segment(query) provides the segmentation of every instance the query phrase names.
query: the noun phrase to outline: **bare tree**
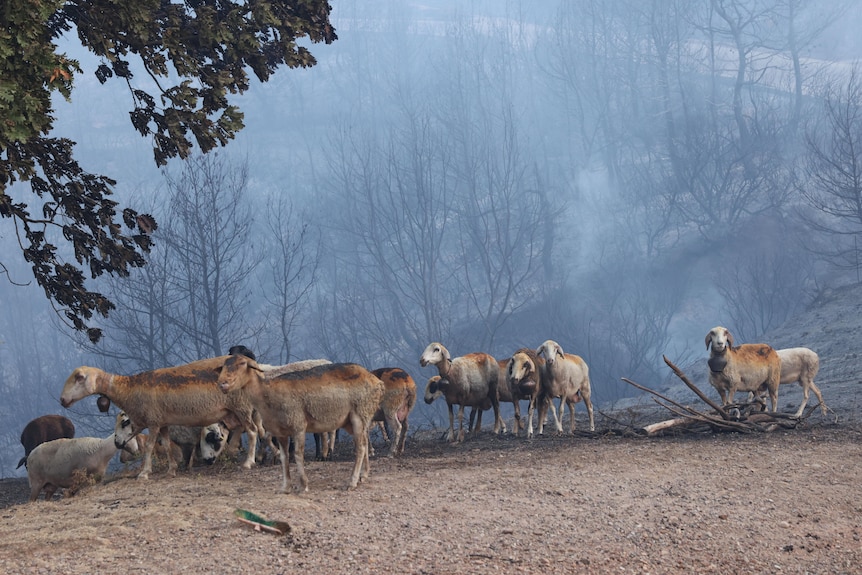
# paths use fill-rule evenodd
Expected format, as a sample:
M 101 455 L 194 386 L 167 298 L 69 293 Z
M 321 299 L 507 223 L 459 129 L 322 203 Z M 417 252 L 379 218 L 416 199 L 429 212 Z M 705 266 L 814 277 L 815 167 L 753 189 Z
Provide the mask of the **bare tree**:
M 806 155 L 803 167 L 803 175 L 797 189 L 814 213 L 800 211 L 799 215 L 806 224 L 829 239 L 828 246 L 818 252 L 838 268 L 859 270 L 862 228 L 862 79 L 859 67 L 854 65 L 847 77 L 837 79 L 825 85 L 823 97 L 825 121 L 815 124 L 806 131 Z
M 304 213 L 297 213 L 282 195 L 268 198 L 265 218 L 266 234 L 262 241 L 266 259 L 266 271 L 270 276 L 271 284 L 265 291 L 264 296 L 275 316 L 278 328 L 277 351 L 278 362 L 286 363 L 294 358 L 294 340 L 298 319 L 306 314 L 302 306 L 309 303 L 321 258 L 321 246 L 319 238 L 315 237 Z M 273 331 L 267 321 L 267 335 Z

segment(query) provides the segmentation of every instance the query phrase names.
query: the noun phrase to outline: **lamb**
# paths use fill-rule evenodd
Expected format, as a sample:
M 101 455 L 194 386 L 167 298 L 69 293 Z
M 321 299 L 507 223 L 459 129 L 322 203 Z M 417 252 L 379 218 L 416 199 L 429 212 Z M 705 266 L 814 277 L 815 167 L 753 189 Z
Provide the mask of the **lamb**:
M 591 385 L 589 377 L 589 369 L 586 363 L 580 356 L 564 353 L 560 344 L 552 340 L 546 340 L 536 351 L 536 355 L 545 355 L 545 368 L 542 374 L 542 384 L 539 397 L 539 415 L 538 434 L 542 435 L 546 416 L 549 405 L 554 416 L 555 424 L 558 433 L 562 433 L 562 422 L 565 406 L 569 405 L 570 415 L 570 434 L 575 430 L 575 404 L 583 399 L 588 412 L 590 423 L 590 431 L 595 431 L 593 407 L 591 401 Z M 553 399 L 560 397 L 559 420 L 554 408 Z
M 42 443 L 56 439 L 63 438 L 70 438 L 74 437 L 75 427 L 71 420 L 61 415 L 44 415 L 31 420 L 24 428 L 20 437 L 20 441 L 26 452 L 19 462 L 16 469 L 26 464 L 27 458 L 34 448 Z
M 390 446 L 389 457 L 403 453 L 408 429 L 408 417 L 415 404 L 417 395 L 415 382 L 409 374 L 401 368 L 393 367 L 374 369 L 371 373 L 383 382 L 385 391 L 379 407 L 372 420 L 388 424 L 392 433 L 392 438 Z
M 515 435 L 517 436 L 523 427 L 520 414 L 520 402 L 523 398 L 529 402 L 526 429 L 527 438 L 533 437 L 533 415 L 542 385 L 542 373 L 545 368 L 545 361 L 537 355 L 533 349 L 521 348 L 515 352 L 512 357 L 507 363 L 506 374 L 506 385 L 499 388 L 508 388 L 515 405 Z
M 249 470 L 255 463 L 258 427 L 255 422 L 252 403 L 243 391 L 221 394 L 215 384 L 217 379 L 217 370 L 228 356 L 221 356 L 174 367 L 158 369 L 128 376 L 110 374 L 98 368 L 84 366 L 76 368 L 65 382 L 60 403 L 67 408 L 80 399 L 95 394 L 105 395 L 129 415 L 137 433 L 148 428 L 153 438 L 160 436 L 165 446 L 170 442 L 168 425 L 203 426 L 222 421 L 230 428 L 243 427 L 248 435 L 248 454 L 242 466 Z M 144 452 L 144 461 L 137 478 L 147 479 L 152 470 L 152 454 L 156 441 L 148 441 Z M 168 458 L 168 475 L 175 475 L 178 463 L 172 458 Z
M 82 470 L 88 475 L 102 478 L 111 459 L 118 450 L 128 449 L 134 452 L 138 450 L 132 423 L 128 416 L 121 412 L 116 417 L 114 432 L 106 438 L 102 439 L 91 437 L 57 439 L 40 444 L 29 455 L 27 461 L 28 479 L 30 487 L 30 502 L 36 501 L 41 491 L 45 489 L 45 499 L 49 501 L 59 487 L 68 488 L 74 484 L 74 471 Z
M 371 421 L 379 406 L 384 393 L 384 383 L 363 367 L 355 364 L 325 364 L 306 370 L 287 373 L 271 379 L 264 379 L 261 370 L 255 361 L 242 355 L 230 355 L 218 369 L 218 387 L 225 395 L 243 389 L 261 415 L 264 424 L 283 447 L 292 439 L 298 447 L 304 445 L 305 432 L 322 433 L 344 428 L 353 435 L 355 450 L 355 463 L 347 489 L 355 488 L 361 479 L 367 479 L 370 475 L 368 451 L 368 434 Z M 302 491 L 308 491 L 308 481 L 304 467 L 304 449 L 297 448 L 294 457 Z M 289 493 L 289 458 L 282 455 L 283 480 L 281 492 Z
M 776 412 L 778 389 L 781 379 L 781 361 L 777 352 L 768 344 L 744 344 L 734 348 L 732 335 L 725 327 L 718 326 L 711 329 L 705 337 L 706 349 L 711 350 L 708 364 L 710 369 L 709 378 L 710 384 L 718 391 L 723 405 L 731 404 L 736 391 L 747 391 L 757 393 L 761 387 L 769 393 L 772 411 Z
M 427 346 L 420 358 L 420 366 L 436 365 L 441 378 L 438 382 L 437 388 L 445 397 L 449 411 L 449 428 L 447 439 L 451 443 L 454 438 L 454 420 L 453 405 L 459 404 L 459 432 L 457 442 L 464 440 L 463 415 L 465 406 L 480 407 L 489 399 L 495 415 L 495 433 L 499 432 L 500 419 L 498 394 L 499 366 L 495 358 L 485 353 L 471 353 L 452 360 L 448 350 L 441 343 L 433 342 Z

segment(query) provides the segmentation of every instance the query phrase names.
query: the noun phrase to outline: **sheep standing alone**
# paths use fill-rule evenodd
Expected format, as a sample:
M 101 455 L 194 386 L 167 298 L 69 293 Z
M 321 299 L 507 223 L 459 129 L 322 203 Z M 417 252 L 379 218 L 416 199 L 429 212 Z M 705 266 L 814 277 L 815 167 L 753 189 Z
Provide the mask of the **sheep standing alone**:
M 532 349 L 523 348 L 516 351 L 507 363 L 506 372 L 506 385 L 499 385 L 499 388 L 507 387 L 515 405 L 515 423 L 514 434 L 519 435 L 519 430 L 525 427 L 521 421 L 520 410 L 520 400 L 528 400 L 526 435 L 530 439 L 533 435 L 533 416 L 538 398 L 542 387 L 542 373 L 545 367 L 545 361 Z
M 45 489 L 45 499 L 49 500 L 59 487 L 70 488 L 74 481 L 74 472 L 81 469 L 88 475 L 102 478 L 111 459 L 118 450 L 128 449 L 134 452 L 138 450 L 132 423 L 126 414 L 121 412 L 117 416 L 113 433 L 106 438 L 102 439 L 91 437 L 57 439 L 40 444 L 30 454 L 27 461 L 28 479 L 30 487 L 30 502 L 36 501 L 41 491 Z
M 560 344 L 552 340 L 546 340 L 536 351 L 536 355 L 544 355 L 545 365 L 539 399 L 539 415 L 538 434 L 542 435 L 547 411 L 549 406 L 553 413 L 557 432 L 562 434 L 562 422 L 565 406 L 568 405 L 570 412 L 570 434 L 575 431 L 575 404 L 583 399 L 588 412 L 590 423 L 590 431 L 595 431 L 594 416 L 591 398 L 591 386 L 588 366 L 580 356 L 564 353 Z M 559 419 L 554 408 L 553 399 L 560 397 Z
M 452 360 L 448 350 L 440 343 L 435 342 L 428 345 L 420 357 L 420 366 L 436 365 L 441 378 L 438 382 L 437 388 L 446 400 L 449 411 L 449 428 L 447 439 L 451 443 L 454 439 L 454 420 L 453 405 L 459 405 L 459 432 L 457 441 L 461 442 L 464 438 L 463 415 L 465 406 L 482 407 L 489 399 L 494 410 L 495 418 L 495 433 L 499 432 L 500 419 L 498 394 L 499 366 L 495 358 L 485 353 L 471 353 Z
M 372 370 L 372 374 L 383 382 L 385 390 L 378 409 L 371 421 L 387 422 L 392 432 L 389 454 L 390 457 L 403 453 L 408 429 L 408 417 L 415 404 L 417 392 L 415 382 L 407 372 L 400 368 L 390 367 Z
M 230 355 L 219 369 L 218 386 L 225 394 L 244 390 L 261 416 L 265 427 L 284 447 L 292 438 L 297 446 L 303 446 L 306 432 L 321 433 L 343 428 L 353 435 L 355 450 L 355 462 L 348 488 L 355 488 L 361 480 L 370 476 L 368 457 L 368 434 L 371 421 L 380 404 L 384 391 L 384 384 L 366 369 L 356 364 L 329 364 L 265 379 L 255 360 L 241 355 Z M 304 449 L 296 449 L 294 456 L 302 490 L 307 492 L 308 482 L 304 467 Z M 282 492 L 289 493 L 289 457 L 282 456 L 283 479 Z
M 708 363 L 710 369 L 709 378 L 710 384 L 718 391 L 723 405 L 731 404 L 736 391 L 745 391 L 757 393 L 761 387 L 770 394 L 772 412 L 776 412 L 778 389 L 781 378 L 781 361 L 775 350 L 767 344 L 744 344 L 734 348 L 732 335 L 726 328 L 718 326 L 711 329 L 705 337 L 706 348 L 711 351 Z
M 161 434 L 163 445 L 170 444 L 168 425 L 203 426 L 222 421 L 232 429 L 242 425 L 249 437 L 248 452 L 242 467 L 250 468 L 254 465 L 258 433 L 251 402 L 242 391 L 226 394 L 221 393 L 216 386 L 217 370 L 228 356 L 222 356 L 175 367 L 152 370 L 129 376 L 111 374 L 97 368 L 84 366 L 75 369 L 66 381 L 61 396 L 61 403 L 65 408 L 88 395 L 103 394 L 130 416 L 136 433 L 148 428 L 154 439 Z M 137 478 L 146 479 L 152 470 L 152 455 L 156 441 L 148 441 L 144 453 L 144 461 Z M 171 457 L 168 461 L 168 475 L 176 475 L 177 462 Z
M 44 415 L 31 420 L 24 428 L 20 437 L 20 441 L 26 452 L 19 462 L 16 469 L 26 464 L 27 458 L 34 448 L 42 443 L 56 439 L 74 437 L 75 427 L 71 420 L 61 415 Z

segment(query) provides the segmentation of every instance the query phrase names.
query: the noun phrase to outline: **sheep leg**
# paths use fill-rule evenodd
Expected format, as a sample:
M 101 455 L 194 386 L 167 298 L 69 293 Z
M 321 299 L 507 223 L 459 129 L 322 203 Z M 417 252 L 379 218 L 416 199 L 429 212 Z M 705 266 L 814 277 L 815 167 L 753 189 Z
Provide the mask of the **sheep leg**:
M 49 484 L 38 484 L 34 483 L 31 487 L 31 490 L 29 500 L 31 503 L 37 500 L 42 489 Z
M 533 416 L 535 408 L 536 398 L 534 395 L 529 398 L 527 419 L 526 436 L 528 439 L 532 438 L 534 429 L 533 426 Z
M 524 428 L 523 424 L 521 420 L 520 406 L 520 402 L 517 398 L 513 400 L 514 412 L 514 420 L 513 433 L 517 438 L 520 434 L 520 430 Z
M 368 449 L 368 436 L 370 425 L 366 422 L 357 414 L 351 412 L 350 419 L 350 425 L 353 432 L 355 452 L 355 458 L 353 471 L 347 489 L 349 490 L 357 487 L 360 481 L 369 477 L 370 473 Z
M 397 454 L 399 455 L 403 454 L 405 446 L 407 433 L 408 429 L 408 419 L 405 417 L 401 427 L 401 433 L 398 440 L 398 447 Z
M 586 407 L 588 412 L 590 424 L 590 431 L 593 432 L 595 431 L 595 427 L 593 407 L 589 393 L 582 396 Z
M 447 442 L 454 442 L 454 419 L 453 404 L 447 402 L 449 413 L 449 423 L 450 421 L 449 430 L 447 436 Z
M 464 413 L 465 407 L 463 404 L 459 406 L 459 412 L 458 416 L 459 422 L 459 430 L 457 442 L 459 443 L 464 441 L 464 428 L 463 424 L 464 420 Z
M 169 426 L 164 426 L 160 428 L 158 437 L 167 450 L 169 454 L 167 458 L 168 462 L 168 466 L 167 475 L 171 477 L 176 476 L 177 466 L 177 462 L 170 454 L 170 449 L 171 443 Z
M 281 453 L 281 459 L 283 474 L 283 481 L 281 491 L 281 493 L 290 493 L 290 479 L 289 464 L 290 458 L 283 447 Z M 290 445 L 291 440 L 296 441 L 302 441 L 305 434 L 301 432 L 292 437 L 290 436 L 280 436 L 276 438 L 280 446 Z M 296 459 L 296 452 L 294 455 L 294 459 Z M 303 450 L 295 450 L 300 452 Z
M 820 404 L 821 411 L 823 415 L 827 415 L 827 408 L 823 400 L 822 395 L 818 387 L 814 384 L 813 380 L 805 379 L 802 384 L 803 390 L 803 401 L 796 414 L 796 417 L 800 417 L 802 414 L 806 406 L 809 399 L 809 390 L 814 392 Z
M 137 477 L 139 479 L 148 479 L 149 475 L 152 470 L 152 463 L 153 451 L 158 440 L 158 439 L 161 428 L 151 429 L 149 433 L 153 436 L 146 443 L 144 451 L 142 467 Z M 168 461 L 172 459 L 169 452 Z
M 575 410 L 576 400 L 567 399 L 565 402 L 569 409 L 570 417 L 569 434 L 573 436 L 575 429 L 576 425 Z M 562 401 L 562 397 L 561 400 L 561 421 L 563 416 Z
M 392 435 L 388 457 L 393 457 L 396 455 L 397 447 L 402 431 L 402 426 L 396 414 L 389 418 L 387 418 L 387 423 L 389 424 Z
M 559 412 L 559 416 L 558 418 L 556 407 L 554 403 L 553 398 L 550 399 L 551 405 L 551 412 L 554 418 L 555 428 L 558 435 L 562 435 L 563 431 L 562 422 L 564 415 L 565 406 L 565 402 L 562 396 L 560 396 Z
M 538 435 L 543 435 L 543 431 L 549 405 L 550 398 L 544 396 L 538 399 L 539 403 L 538 428 Z
M 246 458 L 242 465 L 243 469 L 250 469 L 256 464 L 256 452 L 258 440 L 258 429 L 253 420 L 247 420 L 243 422 L 248 438 L 248 450 Z M 297 445 L 304 445 L 304 436 L 303 438 L 303 442 Z

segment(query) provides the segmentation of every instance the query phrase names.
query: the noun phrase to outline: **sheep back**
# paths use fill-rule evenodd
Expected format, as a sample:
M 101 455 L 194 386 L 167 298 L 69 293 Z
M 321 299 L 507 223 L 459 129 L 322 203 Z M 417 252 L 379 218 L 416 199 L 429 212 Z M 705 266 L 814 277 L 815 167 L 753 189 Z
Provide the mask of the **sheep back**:
M 36 418 L 27 423 L 21 433 L 20 441 L 26 452 L 19 462 L 16 469 L 26 464 L 27 458 L 34 448 L 45 442 L 61 438 L 70 438 L 74 437 L 75 431 L 75 427 L 71 420 L 61 415 L 45 415 Z

